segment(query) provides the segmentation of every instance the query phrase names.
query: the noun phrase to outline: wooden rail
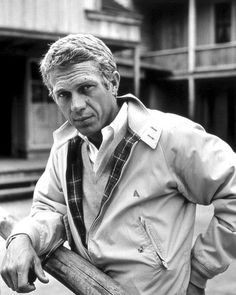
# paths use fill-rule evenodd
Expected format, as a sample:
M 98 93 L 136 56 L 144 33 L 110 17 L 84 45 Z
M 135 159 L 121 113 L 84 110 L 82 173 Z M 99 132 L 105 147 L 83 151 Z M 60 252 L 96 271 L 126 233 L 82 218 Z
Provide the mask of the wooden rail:
M 46 271 L 73 292 L 77 295 L 123 295 L 127 294 L 118 283 L 105 274 L 99 270 L 93 265 L 75 253 L 68 249 L 63 246 L 61 246 L 51 255 L 43 266 L 44 270 Z M 5 239 L 9 236 L 13 227 L 17 221 L 14 217 L 10 215 L 6 212 L 0 209 L 0 235 Z
M 32 197 L 36 182 L 37 182 L 43 171 L 44 167 L 40 167 L 32 169 L 30 167 L 25 169 L 23 167 L 16 164 L 13 170 L 1 169 L 0 174 L 0 201 L 5 201 L 5 200 L 9 201 L 11 199 L 21 198 L 23 196 L 30 196 Z M 7 160 L 6 162 L 1 163 L 3 167 L 6 166 L 7 168 Z

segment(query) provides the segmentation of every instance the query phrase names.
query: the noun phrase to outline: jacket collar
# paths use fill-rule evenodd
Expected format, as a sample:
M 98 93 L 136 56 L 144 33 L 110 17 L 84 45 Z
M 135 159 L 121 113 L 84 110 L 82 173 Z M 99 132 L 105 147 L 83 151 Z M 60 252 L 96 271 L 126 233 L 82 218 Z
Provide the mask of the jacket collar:
M 71 138 L 75 137 L 78 133 L 75 127 L 73 127 L 67 120 L 65 123 L 56 130 L 53 133 L 54 144 L 56 147 L 57 148 L 61 147 L 62 145 L 68 142 Z
M 132 94 L 128 94 L 126 95 L 117 97 L 117 100 L 120 101 L 124 100 L 128 102 L 128 124 L 129 128 L 139 136 L 143 142 L 144 142 L 148 145 L 153 149 L 155 149 L 159 140 L 162 131 L 159 125 L 156 120 L 152 117 L 150 110 L 146 108 L 142 102 Z
M 126 101 L 128 102 L 128 124 L 129 128 L 139 136 L 143 142 L 144 142 L 153 149 L 155 149 L 159 140 L 162 131 L 156 120 L 152 116 L 150 110 L 146 108 L 142 102 L 132 94 L 128 94 L 123 96 L 118 96 L 117 99 L 119 103 Z M 67 121 L 53 133 L 54 141 L 57 147 L 59 147 L 67 142 L 78 134 L 77 130 Z

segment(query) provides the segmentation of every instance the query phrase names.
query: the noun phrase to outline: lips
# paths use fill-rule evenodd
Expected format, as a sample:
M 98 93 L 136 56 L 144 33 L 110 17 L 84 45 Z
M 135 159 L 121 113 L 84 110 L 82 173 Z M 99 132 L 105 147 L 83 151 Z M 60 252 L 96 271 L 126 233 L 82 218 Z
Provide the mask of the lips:
M 88 116 L 86 116 L 75 118 L 73 118 L 73 121 L 80 122 L 81 123 L 86 121 L 90 119 L 91 117 L 92 119 L 92 115 Z

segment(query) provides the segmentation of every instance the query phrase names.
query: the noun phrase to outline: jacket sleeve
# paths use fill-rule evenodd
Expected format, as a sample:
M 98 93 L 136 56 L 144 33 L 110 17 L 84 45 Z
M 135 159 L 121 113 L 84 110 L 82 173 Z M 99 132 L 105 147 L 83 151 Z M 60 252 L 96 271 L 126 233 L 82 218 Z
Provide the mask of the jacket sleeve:
M 170 155 L 177 179 L 179 189 L 186 198 L 193 203 L 206 205 L 213 204 L 214 208 L 214 214 L 206 232 L 198 236 L 192 250 L 191 269 L 191 282 L 200 287 L 205 288 L 207 280 L 227 269 L 231 261 L 236 258 L 236 159 L 236 155 L 227 143 L 217 137 L 207 133 L 203 129 L 197 125 L 188 127 L 174 128 L 172 135 L 173 142 L 170 145 Z
M 55 248 L 66 239 L 66 237 L 63 218 L 66 213 L 66 207 L 65 200 L 58 175 L 58 166 L 57 155 L 53 147 L 50 154 L 46 168 L 36 185 L 34 193 L 32 207 L 29 216 L 20 221 L 13 230 L 11 236 L 16 234 L 23 233 L 27 234 L 30 238 L 35 249 L 38 255 L 41 255 Z

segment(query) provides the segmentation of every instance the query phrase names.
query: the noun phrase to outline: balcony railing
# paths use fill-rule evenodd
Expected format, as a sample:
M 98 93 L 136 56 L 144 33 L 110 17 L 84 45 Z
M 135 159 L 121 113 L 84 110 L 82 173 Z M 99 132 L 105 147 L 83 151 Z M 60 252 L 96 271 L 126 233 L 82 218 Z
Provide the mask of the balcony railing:
M 172 49 L 157 51 L 149 52 L 142 55 L 142 57 L 143 61 L 151 64 L 155 64 L 163 68 L 176 72 L 186 72 L 188 67 L 188 53 L 187 48 L 178 48 L 176 49 Z
M 223 44 L 219 45 L 209 45 L 201 46 L 197 47 L 196 52 L 196 68 L 202 68 L 200 69 L 209 68 L 215 69 L 220 68 L 235 67 L 236 65 L 236 42 L 232 42 L 232 43 Z
M 236 68 L 236 42 L 232 42 L 230 43 L 221 44 L 205 45 L 197 46 L 195 53 L 195 71 L 212 71 L 234 69 Z M 186 46 L 185 48 L 169 49 L 168 50 L 154 51 L 143 54 L 142 57 L 143 61 L 147 62 L 151 64 L 155 64 L 163 68 L 170 70 L 176 74 L 188 72 L 188 49 Z

